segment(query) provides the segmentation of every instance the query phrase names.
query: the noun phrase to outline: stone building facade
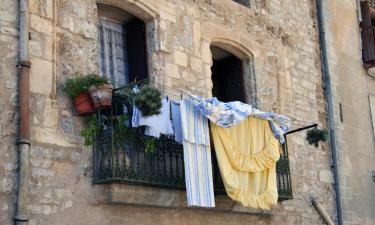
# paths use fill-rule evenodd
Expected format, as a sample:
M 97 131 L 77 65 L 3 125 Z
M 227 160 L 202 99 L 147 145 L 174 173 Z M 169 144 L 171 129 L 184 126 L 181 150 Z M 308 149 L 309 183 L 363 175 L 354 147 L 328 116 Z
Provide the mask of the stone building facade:
M 323 90 L 315 0 L 252 0 L 248 7 L 229 0 L 29 0 L 30 26 L 30 39 L 29 46 L 31 66 L 30 79 L 31 136 L 29 194 L 29 224 L 191 224 L 325 224 L 311 203 L 310 196 L 318 196 L 323 207 L 333 219 L 336 215 L 329 146 L 324 144 L 316 148 L 307 144 L 304 133 L 291 134 L 288 139 L 290 164 L 294 198 L 280 203 L 271 211 L 243 211 L 234 207 L 224 210 L 188 209 L 184 207 L 160 207 L 156 200 L 149 197 L 164 193 L 168 196 L 176 191 L 120 185 L 92 185 L 92 149 L 84 147 L 79 132 L 86 123 L 73 112 L 71 99 L 62 91 L 61 84 L 76 73 L 99 72 L 98 23 L 97 3 L 113 6 L 132 14 L 145 22 L 147 34 L 148 70 L 151 82 L 165 94 L 178 99 L 182 89 L 205 96 L 211 96 L 213 83 L 211 79 L 212 53 L 210 47 L 215 46 L 233 54 L 245 63 L 245 85 L 248 89 L 246 98 L 262 110 L 275 112 L 291 117 L 291 128 L 298 128 L 316 122 L 321 127 L 327 127 L 326 101 Z M 334 1 L 327 6 L 332 16 L 326 17 L 329 38 L 334 80 L 337 85 L 336 103 L 342 102 L 345 116 L 347 110 L 347 122 L 337 124 L 341 131 L 337 140 L 342 152 L 340 156 L 345 220 L 350 224 L 371 224 L 371 205 L 375 204 L 372 194 L 374 185 L 367 179 L 374 153 L 369 114 L 359 115 L 362 111 L 352 105 L 359 102 L 369 112 L 367 93 L 375 93 L 371 86 L 372 78 L 367 75 L 361 64 L 358 29 L 349 31 L 346 26 L 338 26 L 333 15 L 339 14 L 341 19 L 357 27 L 356 7 L 353 1 L 348 0 L 341 3 Z M 18 105 L 17 101 L 18 25 L 19 1 L 11 0 L 0 0 L 0 116 L 0 224 L 12 224 L 15 210 L 17 179 L 17 137 Z M 108 193 L 127 193 L 119 196 L 117 202 L 108 198 Z M 364 146 L 360 158 L 354 157 L 356 146 Z M 347 83 L 354 76 L 359 78 L 348 87 Z M 357 47 L 351 44 L 349 49 L 343 47 L 347 43 L 358 43 Z M 342 14 L 341 9 L 347 10 L 351 17 Z M 355 127 L 367 129 L 362 132 L 354 131 Z M 347 34 L 344 39 L 337 30 Z M 355 165 L 361 168 L 359 177 Z M 354 119 L 361 118 L 360 124 Z
M 374 159 L 375 161 L 374 128 L 374 103 L 372 99 L 375 94 L 375 83 L 373 67 L 364 63 L 362 59 L 362 49 L 366 46 L 361 37 L 360 21 L 364 19 L 361 15 L 360 1 L 326 1 L 324 7 L 326 11 L 325 15 L 326 33 L 327 40 L 329 68 L 333 84 L 334 118 L 336 127 L 338 152 L 341 198 L 344 224 L 375 224 L 375 219 L 374 210 L 375 206 Z M 374 1 L 369 1 L 372 5 L 374 8 Z

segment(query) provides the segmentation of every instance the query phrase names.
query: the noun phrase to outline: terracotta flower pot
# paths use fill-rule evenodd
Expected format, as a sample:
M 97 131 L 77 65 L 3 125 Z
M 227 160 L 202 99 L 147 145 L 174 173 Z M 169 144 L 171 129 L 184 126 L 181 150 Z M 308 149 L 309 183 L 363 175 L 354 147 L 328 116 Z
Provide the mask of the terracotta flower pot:
M 102 84 L 104 85 L 96 86 L 93 85 L 89 87 L 89 91 L 93 105 L 96 110 L 101 110 L 110 108 L 112 103 L 112 85 L 110 84 Z
M 91 101 L 91 99 L 89 93 L 81 93 L 74 98 L 75 107 L 78 114 L 82 116 L 89 115 L 95 112 L 95 110 Z

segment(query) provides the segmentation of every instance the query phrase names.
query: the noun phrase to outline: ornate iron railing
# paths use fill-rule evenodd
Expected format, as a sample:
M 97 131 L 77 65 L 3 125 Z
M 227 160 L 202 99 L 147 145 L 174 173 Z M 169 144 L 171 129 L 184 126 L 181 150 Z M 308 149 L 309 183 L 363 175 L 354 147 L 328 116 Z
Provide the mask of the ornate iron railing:
M 104 183 L 120 183 L 184 190 L 185 188 L 183 150 L 182 145 L 165 136 L 161 136 L 156 142 L 154 151 L 150 152 L 146 152 L 142 142 L 137 146 L 125 143 L 116 137 L 116 124 L 121 120 L 117 119 L 124 113 L 124 106 L 131 107 L 124 97 L 118 94 L 114 94 L 113 99 L 113 105 L 111 109 L 97 113 L 97 118 L 100 125 L 100 133 L 94 141 L 94 154 L 93 158 L 94 172 L 94 179 L 93 183 L 97 184 Z M 288 157 L 287 146 L 286 144 L 283 149 L 284 153 L 277 163 L 277 181 L 280 201 L 292 198 L 292 191 Z M 216 159 L 215 154 L 212 155 L 213 163 L 214 186 L 216 194 L 226 194 Z M 143 130 L 138 130 L 136 135 L 143 137 Z

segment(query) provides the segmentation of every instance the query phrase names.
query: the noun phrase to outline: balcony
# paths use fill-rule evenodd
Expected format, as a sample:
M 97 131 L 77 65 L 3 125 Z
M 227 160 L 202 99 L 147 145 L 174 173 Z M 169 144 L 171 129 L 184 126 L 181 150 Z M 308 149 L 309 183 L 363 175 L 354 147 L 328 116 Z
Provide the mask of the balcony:
M 132 185 L 137 185 L 167 189 L 181 190 L 185 190 L 183 150 L 182 145 L 167 137 L 163 136 L 156 141 L 155 150 L 151 152 L 146 152 L 144 143 L 139 143 L 135 146 L 130 145 L 125 141 L 121 141 L 116 135 L 115 128 L 123 111 L 124 106 L 130 106 L 125 97 L 120 94 L 115 92 L 113 98 L 113 105 L 111 109 L 97 113 L 97 118 L 100 125 L 100 133 L 94 141 L 94 153 L 93 157 L 94 173 L 93 184 L 112 184 L 116 183 Z M 277 179 L 279 195 L 279 201 L 287 200 L 292 198 L 292 191 L 287 148 L 287 144 L 285 144 L 283 150 L 283 154 L 277 164 Z M 213 150 L 213 165 L 214 187 L 216 195 L 226 195 L 222 181 L 215 155 Z M 143 136 L 142 130 L 139 130 L 135 135 Z

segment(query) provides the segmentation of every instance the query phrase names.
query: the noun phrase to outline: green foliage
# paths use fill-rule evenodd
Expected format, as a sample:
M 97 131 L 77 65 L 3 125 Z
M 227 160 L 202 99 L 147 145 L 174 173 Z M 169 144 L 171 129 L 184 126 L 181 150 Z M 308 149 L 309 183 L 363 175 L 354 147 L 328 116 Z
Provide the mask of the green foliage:
M 133 128 L 126 125 L 131 119 L 131 115 L 127 114 L 117 116 L 103 117 L 102 123 L 109 127 L 113 126 L 114 144 L 117 148 L 121 148 L 127 145 L 135 149 L 139 149 L 144 148 L 146 153 L 151 153 L 155 151 L 158 142 L 156 138 L 147 136 L 144 135 L 144 127 L 139 127 Z M 143 116 L 149 116 L 159 114 L 162 105 L 161 102 L 161 94 L 159 90 L 149 85 L 141 85 L 138 93 L 134 93 L 133 88 L 136 84 L 131 83 L 121 88 L 121 96 L 125 98 L 125 101 L 128 108 L 135 104 L 142 113 Z M 100 126 L 95 116 L 90 118 L 90 119 L 87 127 L 81 130 L 81 135 L 85 141 L 85 146 L 92 145 L 93 140 L 100 134 Z M 133 110 L 127 110 L 130 112 Z
M 155 138 L 146 136 L 144 136 L 142 128 L 129 128 L 126 124 L 130 117 L 127 113 L 116 118 L 112 118 L 113 125 L 114 145 L 121 148 L 125 145 L 129 145 L 133 148 L 138 149 L 144 148 L 146 153 L 151 153 L 155 151 L 157 142 Z M 91 116 L 89 119 L 88 126 L 81 130 L 81 135 L 84 139 L 84 145 L 89 146 L 93 144 L 93 140 L 99 135 L 100 129 L 96 116 Z M 110 123 L 111 118 L 104 123 Z
M 93 144 L 93 140 L 97 135 L 99 131 L 99 128 L 97 119 L 95 115 L 92 115 L 89 119 L 88 126 L 82 129 L 80 133 L 80 134 L 84 139 L 84 144 L 85 146 L 89 146 Z
M 144 148 L 146 153 L 153 153 L 155 151 L 156 147 L 157 139 L 152 137 L 146 136 L 144 136 L 143 139 Z
M 160 114 L 160 110 L 162 105 L 161 100 L 161 94 L 159 90 L 153 87 L 148 85 L 143 85 L 145 86 L 142 86 L 139 92 L 135 95 L 134 99 L 134 103 L 141 112 L 144 117 Z
M 314 144 L 315 147 L 319 147 L 318 146 L 319 141 L 321 141 L 325 142 L 327 139 L 328 134 L 328 130 L 326 129 L 321 129 L 315 128 L 308 131 L 307 131 L 306 135 L 306 139 L 310 145 Z
M 126 125 L 126 122 L 130 119 L 130 115 L 124 114 L 126 115 L 121 115 L 117 121 L 114 124 L 115 145 L 119 147 L 121 147 L 123 144 L 131 146 L 136 149 L 139 149 L 143 147 L 146 153 L 151 153 L 155 151 L 156 147 L 156 139 L 152 137 L 144 136 L 143 134 L 143 130 L 140 128 L 131 128 Z
M 140 86 L 139 92 L 135 93 L 134 94 L 133 88 L 136 84 L 135 83 L 131 83 L 121 88 L 121 95 L 125 97 L 130 104 L 134 103 L 141 112 L 144 117 L 160 114 L 160 110 L 162 105 L 161 100 L 162 102 L 161 94 L 159 90 L 155 88 L 150 85 L 145 84 Z
M 71 97 L 74 97 L 82 93 L 87 92 L 89 87 L 93 85 L 97 86 L 103 84 L 108 83 L 107 78 L 98 76 L 99 75 L 93 74 L 89 74 L 85 75 L 82 75 L 70 78 L 69 77 L 63 86 L 63 90 Z

